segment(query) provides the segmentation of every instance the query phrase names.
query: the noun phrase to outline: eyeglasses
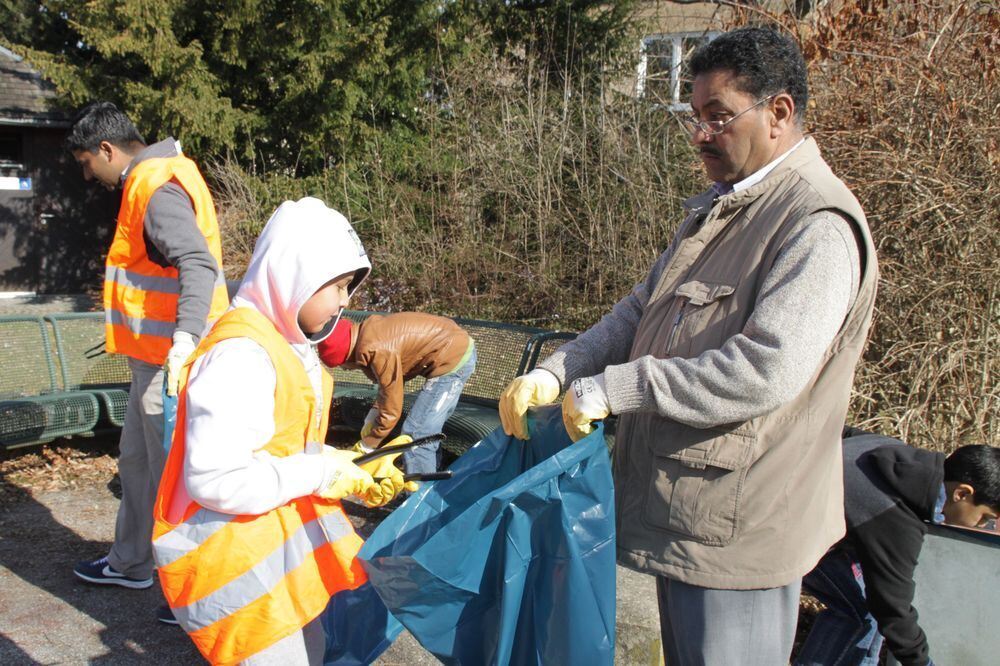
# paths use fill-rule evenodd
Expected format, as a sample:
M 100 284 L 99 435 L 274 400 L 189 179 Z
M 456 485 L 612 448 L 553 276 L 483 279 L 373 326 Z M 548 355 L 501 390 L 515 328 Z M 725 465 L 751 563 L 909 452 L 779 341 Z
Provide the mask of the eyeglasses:
M 775 93 L 759 100 L 754 104 L 724 121 L 720 120 L 702 121 L 693 115 L 678 116 L 678 119 L 684 128 L 693 136 L 699 131 L 703 133 L 707 136 L 714 136 L 722 133 L 728 125 L 744 114 L 775 97 L 779 93 Z

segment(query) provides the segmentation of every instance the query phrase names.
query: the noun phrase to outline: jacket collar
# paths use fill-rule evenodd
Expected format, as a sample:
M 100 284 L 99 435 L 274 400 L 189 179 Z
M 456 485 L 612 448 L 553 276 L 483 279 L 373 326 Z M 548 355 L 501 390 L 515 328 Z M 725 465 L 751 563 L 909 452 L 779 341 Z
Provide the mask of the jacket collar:
M 145 147 L 135 155 L 127 167 L 122 173 L 120 177 L 120 186 L 124 184 L 130 172 L 141 162 L 151 158 L 155 158 L 174 157 L 182 154 L 180 144 L 172 136 L 168 138 Z
M 818 146 L 812 136 L 808 137 L 772 170 L 762 181 L 742 190 L 718 196 L 713 187 L 684 201 L 682 206 L 690 212 L 706 211 L 715 205 L 720 207 L 720 213 L 724 213 L 747 205 L 778 185 L 787 175 L 804 165 L 820 157 Z

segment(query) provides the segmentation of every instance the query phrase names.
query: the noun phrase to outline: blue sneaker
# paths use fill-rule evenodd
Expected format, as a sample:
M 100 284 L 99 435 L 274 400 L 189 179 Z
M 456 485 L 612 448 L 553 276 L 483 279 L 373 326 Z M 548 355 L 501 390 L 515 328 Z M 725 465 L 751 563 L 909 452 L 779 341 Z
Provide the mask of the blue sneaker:
M 168 605 L 164 604 L 157 608 L 156 615 L 157 620 L 162 623 L 175 626 L 179 625 L 179 622 L 174 615 L 171 609 Z
M 116 585 L 132 589 L 146 589 L 153 585 L 152 577 L 142 579 L 129 577 L 116 571 L 109 565 L 107 556 L 96 560 L 78 562 L 73 570 L 74 574 L 81 579 L 91 583 Z

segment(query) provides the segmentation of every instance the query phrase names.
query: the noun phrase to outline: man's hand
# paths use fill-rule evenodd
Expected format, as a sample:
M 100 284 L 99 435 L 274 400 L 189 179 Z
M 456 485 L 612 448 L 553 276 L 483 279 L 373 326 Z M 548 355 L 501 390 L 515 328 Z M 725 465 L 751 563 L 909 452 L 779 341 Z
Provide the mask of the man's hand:
M 194 337 L 189 333 L 177 330 L 172 335 L 173 343 L 167 355 L 164 365 L 164 381 L 166 385 L 167 396 L 177 396 L 182 366 L 195 349 L 196 345 Z
M 564 398 L 562 405 L 562 415 L 564 424 L 571 439 L 575 442 L 583 438 L 595 429 L 590 422 L 605 419 L 611 412 L 611 407 L 606 393 L 604 377 L 603 373 L 592 377 L 581 378 L 572 382 Z
M 516 378 L 509 384 L 500 397 L 499 412 L 505 434 L 524 440 L 528 439 L 527 412 L 529 407 L 550 403 L 556 400 L 560 391 L 560 381 L 550 372 L 539 367 L 526 374 Z
M 401 454 L 397 453 L 380 457 L 361 465 L 361 469 L 367 472 L 376 480 L 373 486 L 364 499 L 369 506 L 381 506 L 389 502 L 402 490 L 413 492 L 420 488 L 416 482 L 404 482 L 404 474 L 394 463 Z M 402 435 L 386 443 L 385 446 L 389 446 L 409 443 L 413 441 L 409 435 Z
M 341 450 L 328 446 L 323 446 L 322 458 L 324 469 L 323 479 L 314 494 L 322 498 L 330 500 L 340 500 L 351 494 L 364 499 L 376 484 L 370 473 L 354 464 L 353 460 L 360 454 L 349 450 Z

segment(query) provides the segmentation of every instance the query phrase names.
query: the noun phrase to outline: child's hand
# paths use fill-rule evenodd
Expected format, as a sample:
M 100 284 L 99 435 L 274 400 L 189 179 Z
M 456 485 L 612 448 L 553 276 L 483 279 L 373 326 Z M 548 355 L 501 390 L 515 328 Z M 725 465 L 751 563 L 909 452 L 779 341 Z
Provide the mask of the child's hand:
M 362 455 L 370 453 L 376 450 L 378 447 L 370 447 L 365 444 L 362 440 L 358 440 L 351 448 L 350 450 L 359 454 Z
M 400 492 L 405 489 L 410 492 L 416 491 L 419 486 L 414 482 L 404 482 L 403 473 L 394 463 L 401 453 L 392 455 L 386 455 L 375 459 L 368 463 L 361 465 L 362 469 L 370 473 L 377 484 L 373 487 L 366 502 L 373 506 L 380 506 L 389 502 Z M 386 443 L 386 446 L 410 443 L 414 440 L 408 435 L 402 435 Z
M 324 466 L 324 473 L 322 481 L 314 494 L 325 499 L 334 500 L 340 500 L 349 495 L 354 495 L 364 499 L 376 484 L 369 472 L 354 464 L 353 461 L 359 454 L 353 451 L 339 450 L 329 446 L 324 446 L 322 457 Z

